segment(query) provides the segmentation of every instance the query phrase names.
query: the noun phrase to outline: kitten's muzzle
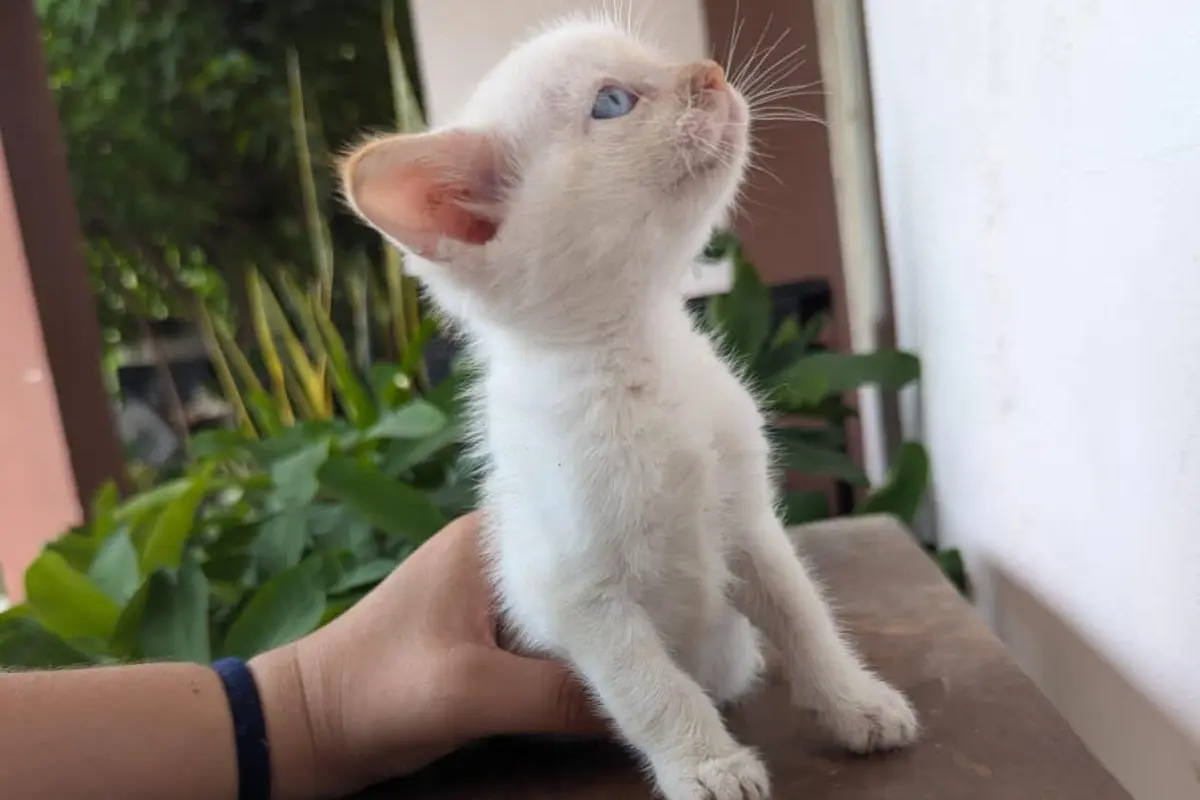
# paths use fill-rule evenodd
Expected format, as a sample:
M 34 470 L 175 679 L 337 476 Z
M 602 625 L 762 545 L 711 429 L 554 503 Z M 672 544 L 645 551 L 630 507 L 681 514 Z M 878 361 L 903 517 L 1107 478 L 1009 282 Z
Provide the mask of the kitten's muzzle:
M 705 59 L 683 68 L 681 78 L 681 87 L 691 98 L 694 103 L 702 107 L 711 107 L 718 96 L 727 92 L 729 87 L 722 67 L 717 63 L 709 59 Z
M 730 156 L 741 148 L 747 115 L 743 100 L 728 82 L 722 67 L 714 61 L 705 59 L 682 67 L 679 72 L 677 91 L 685 104 L 679 123 L 679 136 L 680 151 L 689 180 L 729 162 Z
M 722 91 L 726 86 L 725 74 L 721 65 L 710 59 L 705 59 L 691 65 L 687 68 L 689 81 L 694 95 L 698 96 L 710 91 Z
M 681 69 L 680 91 L 689 101 L 687 106 L 713 112 L 723 123 L 742 124 L 746 116 L 736 91 L 727 81 L 724 70 L 721 65 L 710 59 L 704 59 Z

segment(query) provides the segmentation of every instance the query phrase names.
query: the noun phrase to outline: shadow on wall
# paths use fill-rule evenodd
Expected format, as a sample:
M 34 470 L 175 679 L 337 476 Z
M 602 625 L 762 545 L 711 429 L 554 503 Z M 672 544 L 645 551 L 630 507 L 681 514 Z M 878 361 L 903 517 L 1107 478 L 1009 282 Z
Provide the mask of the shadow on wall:
M 1200 797 L 1200 742 L 1193 741 L 1170 720 L 1170 712 L 1160 709 L 1090 645 L 1088 639 L 1004 567 L 988 564 L 986 574 L 994 627 L 1020 666 L 1052 701 L 1082 739 L 1137 800 L 1195 800 Z

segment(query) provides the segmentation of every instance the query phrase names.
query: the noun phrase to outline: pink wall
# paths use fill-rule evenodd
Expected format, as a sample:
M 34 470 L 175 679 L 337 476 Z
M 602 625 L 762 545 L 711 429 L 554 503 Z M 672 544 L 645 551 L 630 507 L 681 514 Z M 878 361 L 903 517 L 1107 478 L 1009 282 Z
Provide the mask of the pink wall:
M 92 292 L 80 249 L 81 240 L 56 111 L 47 84 L 38 23 L 31 0 L 0 1 L 0 132 L 0 449 L 0 558 L 8 591 L 19 594 L 23 569 L 44 543 L 80 520 L 82 498 L 90 498 L 103 482 L 123 475 L 122 460 L 100 366 L 100 336 Z
M 43 543 L 79 520 L 80 511 L 38 313 L 28 273 L 6 161 L 0 157 L 0 298 L 4 302 L 0 312 L 0 562 L 9 596 L 20 596 L 22 568 L 35 556 Z

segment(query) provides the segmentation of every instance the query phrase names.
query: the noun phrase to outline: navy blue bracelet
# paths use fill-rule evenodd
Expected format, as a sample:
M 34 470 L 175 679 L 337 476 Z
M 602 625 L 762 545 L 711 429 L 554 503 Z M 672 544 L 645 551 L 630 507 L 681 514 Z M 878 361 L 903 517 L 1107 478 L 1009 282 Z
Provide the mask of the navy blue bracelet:
M 258 688 L 252 673 L 244 661 L 236 658 L 225 658 L 214 662 L 213 667 L 221 679 L 225 689 L 234 725 L 238 772 L 238 800 L 270 800 L 271 794 L 270 756 L 264 715 Z

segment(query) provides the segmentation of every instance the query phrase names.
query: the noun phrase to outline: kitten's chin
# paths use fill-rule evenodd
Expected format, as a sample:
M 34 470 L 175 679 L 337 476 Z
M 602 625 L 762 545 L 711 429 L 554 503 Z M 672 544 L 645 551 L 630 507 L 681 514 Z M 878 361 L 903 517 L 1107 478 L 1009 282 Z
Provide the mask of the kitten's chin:
M 730 120 L 721 125 L 715 132 L 711 141 L 697 150 L 687 175 L 682 178 L 681 183 L 691 182 L 718 183 L 731 180 L 735 182 L 740 179 L 747 156 L 747 132 L 745 124 Z

